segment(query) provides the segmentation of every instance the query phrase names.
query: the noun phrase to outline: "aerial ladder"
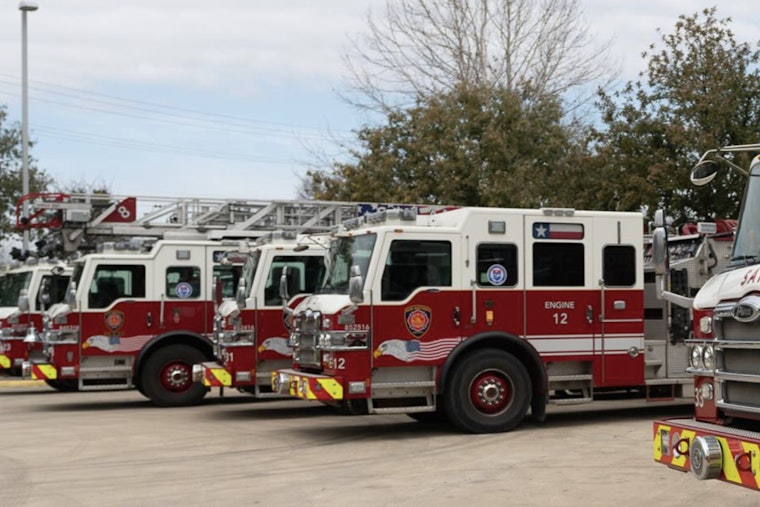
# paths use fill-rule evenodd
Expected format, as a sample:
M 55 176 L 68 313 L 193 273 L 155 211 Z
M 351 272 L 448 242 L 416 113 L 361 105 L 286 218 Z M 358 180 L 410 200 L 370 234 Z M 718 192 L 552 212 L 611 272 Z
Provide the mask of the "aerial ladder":
M 197 233 L 208 239 L 255 239 L 275 230 L 302 233 L 327 232 L 343 221 L 385 206 L 380 204 L 299 200 L 265 200 L 124 196 L 99 193 L 32 193 L 24 196 L 18 201 L 16 211 L 16 225 L 18 230 L 42 229 L 47 231 L 39 235 L 37 243 L 39 256 L 66 258 L 75 252 L 86 253 L 96 251 L 97 245 L 120 237 L 163 238 L 168 233 Z

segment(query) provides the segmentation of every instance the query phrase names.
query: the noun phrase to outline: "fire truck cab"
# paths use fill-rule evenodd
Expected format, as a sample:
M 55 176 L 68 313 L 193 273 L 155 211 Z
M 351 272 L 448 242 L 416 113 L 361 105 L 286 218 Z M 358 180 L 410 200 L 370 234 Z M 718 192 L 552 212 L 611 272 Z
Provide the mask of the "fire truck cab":
M 217 309 L 214 322 L 214 342 L 215 360 L 193 365 L 193 379 L 209 387 L 230 387 L 262 397 L 275 396 L 271 388 L 271 375 L 274 370 L 291 365 L 292 351 L 288 343 L 288 329 L 283 319 L 282 304 L 293 306 L 307 293 L 313 293 L 321 282 L 325 272 L 324 260 L 327 247 L 321 236 L 302 236 L 278 234 L 228 254 L 228 259 L 237 259 L 243 262 L 243 269 L 236 296 L 224 299 Z M 279 288 L 282 274 L 285 269 L 288 294 L 294 299 L 283 301 Z
M 737 164 L 738 157 L 760 152 L 760 144 L 727 146 L 705 152 L 690 176 L 696 185 L 708 184 L 716 174 L 719 162 L 748 176 L 733 247 L 726 269 L 712 277 L 693 298 L 686 302 L 693 312 L 693 336 L 687 343 L 689 350 L 688 373 L 694 377 L 694 417 L 664 419 L 653 422 L 653 454 L 655 461 L 680 471 L 693 473 L 698 479 L 716 479 L 760 491 L 760 319 L 760 214 L 760 155 L 753 155 L 747 172 Z M 665 299 L 679 300 L 667 291 L 667 259 L 664 255 L 667 245 L 667 236 L 661 232 L 655 236 L 658 253 L 659 294 Z
M 24 361 L 29 359 L 31 353 L 33 357 L 39 353 L 39 348 L 25 341 L 27 337 L 35 335 L 35 330 L 41 329 L 42 313 L 52 305 L 63 300 L 72 270 L 63 264 L 31 257 L 24 264 L 5 271 L 0 287 L 0 369 L 19 376 Z M 51 381 L 51 386 L 58 388 L 58 384 Z
M 407 413 L 416 419 L 445 416 L 459 429 L 470 432 L 508 431 L 517 426 L 531 409 L 533 417 L 543 419 L 547 402 L 590 402 L 598 392 L 644 387 L 647 355 L 644 332 L 643 217 L 640 213 L 578 211 L 571 209 L 535 209 L 462 208 L 420 217 L 411 210 L 391 210 L 345 222 L 331 242 L 327 276 L 318 292 L 305 298 L 294 310 L 290 343 L 294 350 L 293 367 L 274 372 L 272 380 L 275 391 L 304 399 L 318 400 L 355 413 Z

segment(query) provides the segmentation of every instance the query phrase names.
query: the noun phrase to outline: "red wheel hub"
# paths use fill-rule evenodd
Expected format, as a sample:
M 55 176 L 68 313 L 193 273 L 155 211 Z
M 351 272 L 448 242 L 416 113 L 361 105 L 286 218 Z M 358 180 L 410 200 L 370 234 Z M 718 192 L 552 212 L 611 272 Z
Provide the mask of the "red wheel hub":
M 192 384 L 192 368 L 189 364 L 177 361 L 168 364 L 162 369 L 160 379 L 162 387 L 171 392 L 183 392 L 190 388 Z
M 504 376 L 498 372 L 491 371 L 479 374 L 471 384 L 470 391 L 470 398 L 475 408 L 480 411 L 487 414 L 495 414 L 504 411 L 511 401 L 512 395 L 510 389 L 510 384 Z

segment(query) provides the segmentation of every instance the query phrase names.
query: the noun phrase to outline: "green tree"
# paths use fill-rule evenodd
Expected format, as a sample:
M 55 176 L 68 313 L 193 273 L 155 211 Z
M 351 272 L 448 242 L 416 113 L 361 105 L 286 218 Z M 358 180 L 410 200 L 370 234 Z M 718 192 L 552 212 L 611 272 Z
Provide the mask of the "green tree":
M 363 128 L 357 133 L 361 148 L 351 151 L 351 161 L 334 164 L 330 171 L 311 170 L 307 174 L 309 191 L 315 199 L 512 207 L 573 206 L 582 180 L 575 176 L 584 153 L 575 137 L 576 127 L 562 124 L 563 109 L 558 99 L 525 91 L 521 93 L 503 88 L 495 91 L 490 87 L 470 87 L 461 85 L 451 92 L 418 98 L 414 107 L 389 113 L 385 125 Z
M 715 7 L 688 16 L 680 15 L 671 34 L 662 34 L 659 43 L 653 43 L 643 55 L 647 62 L 647 69 L 638 82 L 630 82 L 620 91 L 613 94 L 600 92 L 600 105 L 604 127 L 595 136 L 597 157 L 590 161 L 588 169 L 601 176 L 596 192 L 604 208 L 625 210 L 652 209 L 663 206 L 678 220 L 708 219 L 737 216 L 745 178 L 735 172 L 726 171 L 708 187 L 697 188 L 689 185 L 688 172 L 705 150 L 725 145 L 757 142 L 760 129 L 760 53 L 749 44 L 737 42 L 730 28 L 731 19 L 717 19 Z M 746 167 L 748 161 L 737 160 Z
M 16 226 L 16 206 L 18 201 L 22 196 L 22 137 L 20 125 L 7 126 L 7 110 L 5 106 L 0 106 L 0 240 L 5 240 L 17 233 Z M 30 155 L 29 160 L 29 179 L 31 192 L 39 192 L 48 187 L 53 180 L 45 172 L 37 167 L 34 159 Z

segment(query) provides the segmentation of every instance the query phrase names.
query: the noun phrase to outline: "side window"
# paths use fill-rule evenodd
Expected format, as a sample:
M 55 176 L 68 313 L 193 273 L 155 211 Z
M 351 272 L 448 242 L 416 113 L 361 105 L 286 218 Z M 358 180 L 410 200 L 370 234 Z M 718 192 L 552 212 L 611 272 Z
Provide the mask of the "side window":
M 88 304 L 90 308 L 105 308 L 109 306 L 118 298 L 145 298 L 145 266 L 141 265 L 98 265 L 90 287 L 88 298 Z
M 282 305 L 282 300 L 279 294 L 279 288 L 280 280 L 284 266 L 288 266 L 288 293 L 291 297 L 304 293 L 313 293 L 321 283 L 325 273 L 324 257 L 313 256 L 274 256 L 264 289 L 266 306 L 277 306 Z
M 479 286 L 488 287 L 499 286 L 512 287 L 516 285 L 518 281 L 518 272 L 517 249 L 516 245 L 512 244 L 505 244 L 488 243 L 478 245 L 477 250 L 477 280 Z
M 580 243 L 538 242 L 533 244 L 533 286 L 583 286 L 585 280 L 584 263 L 584 246 Z
M 628 245 L 609 245 L 603 248 L 603 279 L 606 286 L 615 286 L 626 287 L 634 285 L 636 281 L 636 254 L 634 246 Z
M 242 265 L 215 265 L 213 268 L 213 275 L 221 285 L 222 295 L 223 298 L 234 298 L 241 275 L 242 271 Z
M 447 241 L 426 241 L 394 240 L 391 244 L 382 277 L 381 299 L 387 301 L 397 301 L 405 299 L 417 288 L 426 286 L 439 287 L 446 287 L 452 285 L 451 243 Z
M 195 266 L 173 266 L 166 269 L 165 280 L 165 293 L 167 298 L 182 299 L 194 299 L 200 297 L 201 285 L 201 271 L 199 267 Z
M 42 283 L 47 285 L 49 293 L 49 298 L 48 306 L 58 303 L 60 303 L 64 300 L 70 277 L 66 275 L 55 276 L 51 275 L 47 275 L 43 277 Z

